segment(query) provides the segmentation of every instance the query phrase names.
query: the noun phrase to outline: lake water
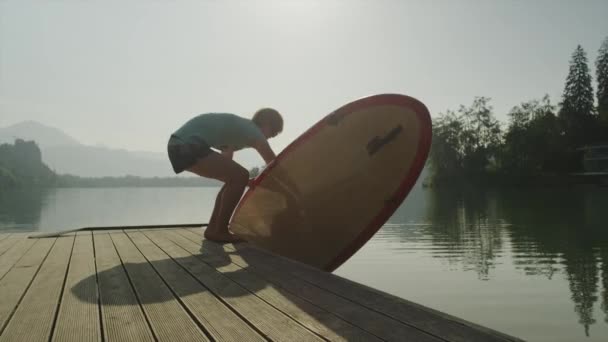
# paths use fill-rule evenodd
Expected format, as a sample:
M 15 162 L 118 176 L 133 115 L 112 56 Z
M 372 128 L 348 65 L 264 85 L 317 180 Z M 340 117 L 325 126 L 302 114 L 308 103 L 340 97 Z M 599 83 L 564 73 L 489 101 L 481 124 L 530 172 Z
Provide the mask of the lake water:
M 523 189 L 461 192 L 430 190 L 416 186 L 404 203 L 383 228 L 352 258 L 335 272 L 339 275 L 445 312 L 532 341 L 608 341 L 608 188 L 584 187 L 553 189 Z M 109 189 L 59 189 L 14 191 L 0 194 L 0 230 L 31 230 L 50 231 L 92 226 L 189 223 L 208 221 L 218 188 L 113 188 Z

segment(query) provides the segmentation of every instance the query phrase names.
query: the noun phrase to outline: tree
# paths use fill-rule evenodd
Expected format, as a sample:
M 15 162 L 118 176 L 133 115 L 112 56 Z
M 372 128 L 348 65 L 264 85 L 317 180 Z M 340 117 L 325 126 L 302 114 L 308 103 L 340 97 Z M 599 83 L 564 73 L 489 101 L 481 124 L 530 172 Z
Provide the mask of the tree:
M 463 172 L 463 164 L 464 154 L 463 143 L 464 129 L 463 124 L 455 112 L 449 110 L 446 114 L 440 114 L 440 116 L 433 125 L 433 135 L 431 152 L 430 154 L 431 166 L 433 170 L 433 178 L 434 182 L 440 181 L 444 178 L 461 176 Z
M 580 145 L 590 142 L 595 135 L 596 123 L 594 119 L 594 101 L 591 75 L 588 68 L 586 53 L 579 44 L 572 55 L 572 57 L 564 90 L 559 117 L 562 124 L 564 134 L 568 137 L 569 143 L 573 145 Z
M 608 37 L 606 37 L 601 46 L 598 52 L 598 56 L 596 62 L 596 78 L 598 86 L 597 92 L 598 110 L 599 117 L 601 118 L 604 123 L 608 123 Z
M 1 166 L 0 167 L 0 190 L 11 187 L 15 186 L 17 182 L 16 178 L 12 173 L 11 171 Z
M 44 186 L 52 184 L 55 180 L 56 176 L 42 161 L 40 150 L 34 141 L 25 141 L 21 139 L 16 139 L 14 144 L 0 144 L 0 168 L 2 168 L 2 173 L 3 183 L 10 185 L 35 186 Z
M 470 107 L 461 106 L 457 112 L 449 111 L 438 118 L 433 125 L 433 143 L 431 151 L 431 163 L 433 170 L 433 182 L 452 181 L 456 178 L 461 177 L 470 179 L 483 177 L 489 174 L 491 170 L 496 168 L 496 162 L 501 140 L 501 130 L 499 122 L 493 115 L 492 108 L 489 104 L 489 98 L 483 97 L 476 97 Z
M 561 167 L 563 146 L 554 106 L 551 102 L 549 96 L 545 95 L 541 100 L 530 100 L 512 108 L 509 114 L 510 123 L 506 133 L 501 158 L 503 170 L 506 175 L 519 179 L 537 176 L 546 173 L 552 173 L 560 171 Z
M 464 123 L 464 168 L 466 173 L 471 176 L 478 176 L 484 174 L 491 168 L 495 168 L 496 157 L 500 148 L 501 138 L 501 131 L 500 124 L 493 114 L 493 108 L 489 103 L 490 99 L 486 97 L 476 97 L 470 107 L 461 106 L 459 112 Z

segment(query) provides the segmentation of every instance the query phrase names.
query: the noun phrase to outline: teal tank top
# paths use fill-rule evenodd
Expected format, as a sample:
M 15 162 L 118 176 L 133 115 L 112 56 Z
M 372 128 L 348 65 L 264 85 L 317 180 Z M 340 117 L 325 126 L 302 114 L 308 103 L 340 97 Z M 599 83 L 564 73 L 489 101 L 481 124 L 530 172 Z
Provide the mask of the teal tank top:
M 235 150 L 239 150 L 246 147 L 250 147 L 255 141 L 266 140 L 266 138 L 256 124 L 249 119 L 243 118 L 237 115 L 226 113 L 208 113 L 198 115 L 188 121 L 176 131 L 172 134 L 184 142 L 195 144 L 199 144 L 201 139 L 210 146 L 216 149 L 221 150 L 228 148 Z

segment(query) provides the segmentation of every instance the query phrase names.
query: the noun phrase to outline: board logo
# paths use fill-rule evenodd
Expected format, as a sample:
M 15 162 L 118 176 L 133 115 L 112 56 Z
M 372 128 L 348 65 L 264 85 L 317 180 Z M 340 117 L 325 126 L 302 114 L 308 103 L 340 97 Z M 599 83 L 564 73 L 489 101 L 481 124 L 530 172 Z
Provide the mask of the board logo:
M 391 141 L 395 139 L 403 130 L 402 125 L 398 125 L 383 137 L 376 136 L 369 141 L 367 145 L 368 154 L 371 156 L 378 152 L 379 150 Z

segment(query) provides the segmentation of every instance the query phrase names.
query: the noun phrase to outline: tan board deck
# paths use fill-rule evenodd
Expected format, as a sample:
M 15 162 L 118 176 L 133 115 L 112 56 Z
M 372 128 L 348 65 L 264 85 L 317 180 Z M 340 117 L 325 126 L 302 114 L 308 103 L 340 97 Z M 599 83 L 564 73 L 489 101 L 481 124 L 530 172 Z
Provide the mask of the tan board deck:
M 310 267 L 257 249 L 246 244 L 223 245 L 204 240 L 200 228 L 118 229 L 80 232 L 42 239 L 28 239 L 26 233 L 0 233 L 0 341 L 268 341 L 491 341 L 521 341 L 516 338 L 485 328 Z

